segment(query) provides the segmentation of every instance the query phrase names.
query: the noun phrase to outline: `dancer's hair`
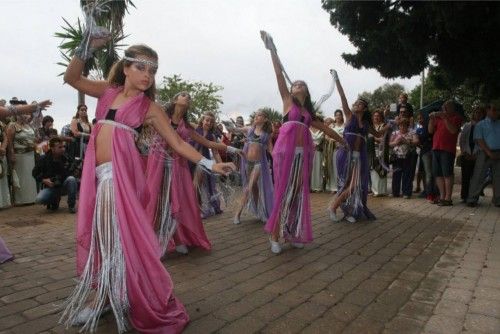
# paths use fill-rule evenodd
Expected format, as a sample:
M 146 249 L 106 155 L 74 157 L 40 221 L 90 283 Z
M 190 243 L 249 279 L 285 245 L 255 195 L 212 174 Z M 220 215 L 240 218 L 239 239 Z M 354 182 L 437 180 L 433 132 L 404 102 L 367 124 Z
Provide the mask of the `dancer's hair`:
M 111 85 L 116 86 L 123 86 L 125 82 L 124 67 L 130 66 L 133 62 L 125 59 L 121 59 L 121 60 L 114 64 L 112 68 L 108 77 L 108 81 Z M 158 62 L 158 57 L 157 53 L 153 49 L 148 46 L 143 44 L 133 45 L 126 49 L 124 53 L 125 57 L 136 58 L 139 56 L 145 56 L 153 59 Z M 151 86 L 144 92 L 150 99 L 154 101 L 156 92 L 155 81 L 153 77 L 153 82 Z
M 263 109 L 258 109 L 256 112 L 255 117 L 257 113 L 259 113 L 263 114 L 266 119 L 262 127 L 262 130 L 267 133 L 272 133 L 272 123 L 269 118 L 269 114 Z
M 367 122 L 370 127 L 373 127 L 372 115 L 369 109 L 369 104 L 367 100 L 363 98 L 359 97 L 357 100 L 357 101 L 361 101 L 365 106 L 364 112 L 363 113 L 362 122 Z
M 175 110 L 176 101 L 179 96 L 184 93 L 189 95 L 189 93 L 185 91 L 178 92 L 180 93 L 175 94 L 171 101 L 165 106 L 165 111 L 171 120 Z M 189 116 L 188 118 L 190 104 L 187 109 L 183 116 L 184 123 L 187 128 L 192 128 L 191 124 L 189 121 Z
M 213 133 L 214 131 L 214 127 L 216 126 L 215 119 L 216 121 L 216 117 L 214 113 L 210 112 L 205 112 L 200 118 L 198 123 L 198 127 L 201 128 L 203 127 L 203 122 L 206 116 L 207 117 L 213 117 L 214 119 L 214 124 L 211 129 L 208 130 L 208 131 Z
M 303 107 L 308 111 L 310 115 L 312 120 L 317 120 L 317 116 L 313 106 L 310 94 L 307 83 L 306 83 L 302 80 L 297 80 L 292 83 L 292 87 L 296 82 L 301 82 L 305 85 L 307 94 L 304 103 Z M 301 105 L 298 99 L 292 96 L 292 100 L 294 104 L 300 107 Z M 291 88 L 290 88 L 290 94 L 291 92 Z

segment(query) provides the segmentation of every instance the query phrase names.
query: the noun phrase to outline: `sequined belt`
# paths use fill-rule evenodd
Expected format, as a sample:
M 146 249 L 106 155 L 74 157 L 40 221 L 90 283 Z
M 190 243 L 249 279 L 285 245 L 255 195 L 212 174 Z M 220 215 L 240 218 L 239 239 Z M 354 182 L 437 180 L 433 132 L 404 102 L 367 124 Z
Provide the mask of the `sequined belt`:
M 106 124 L 126 130 L 132 132 L 136 138 L 139 136 L 139 133 L 134 129 L 122 123 L 117 122 L 112 120 L 102 119 L 104 120 L 99 120 L 98 123 L 102 124 Z
M 308 128 L 310 127 L 305 124 L 301 122 L 297 121 L 296 121 L 291 120 L 284 122 L 282 126 L 286 126 L 285 125 L 290 123 L 299 124 L 307 128 Z

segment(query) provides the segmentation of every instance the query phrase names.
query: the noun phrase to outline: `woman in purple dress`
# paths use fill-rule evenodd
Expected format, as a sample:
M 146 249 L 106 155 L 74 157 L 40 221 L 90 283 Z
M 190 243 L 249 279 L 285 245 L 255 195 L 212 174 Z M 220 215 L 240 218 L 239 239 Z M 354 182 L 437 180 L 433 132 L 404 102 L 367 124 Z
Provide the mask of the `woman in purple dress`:
M 343 134 L 344 138 L 348 144 L 348 148 L 340 148 L 337 154 L 338 180 L 338 192 L 329 209 L 331 221 L 337 222 L 341 220 L 337 214 L 337 210 L 340 206 L 344 213 L 344 218 L 349 222 L 353 223 L 360 219 L 367 219 L 372 220 L 376 219 L 372 212 L 367 208 L 367 201 L 369 178 L 369 167 L 368 163 L 366 141 L 368 133 L 372 133 L 375 137 L 379 137 L 385 133 L 388 127 L 387 125 L 380 131 L 376 131 L 373 126 L 370 113 L 368 109 L 368 102 L 360 97 L 353 105 L 352 110 L 349 107 L 344 92 L 337 75 L 336 71 L 332 71 L 341 98 L 343 111 L 346 118 L 345 128 Z
M 243 187 L 243 195 L 240 204 L 237 209 L 233 220 L 234 224 L 240 224 L 240 218 L 242 211 L 245 206 L 254 216 L 259 218 L 262 222 L 266 223 L 272 211 L 273 199 L 273 188 L 271 174 L 266 152 L 272 152 L 272 144 L 271 140 L 272 126 L 267 115 L 263 110 L 259 109 L 256 113 L 251 127 L 237 128 L 228 123 L 228 131 L 235 133 L 243 133 L 246 137 L 246 141 L 243 150 L 244 156 L 241 160 L 241 165 L 240 172 L 242 177 Z
M 278 240 L 280 236 L 291 243 L 293 247 L 302 248 L 304 243 L 312 242 L 312 232 L 310 202 L 309 198 L 310 188 L 310 176 L 314 151 L 311 133 L 308 127 L 312 126 L 322 131 L 339 142 L 344 143 L 344 139 L 318 119 L 313 108 L 308 87 L 304 81 L 296 81 L 292 83 L 290 90 L 288 89 L 283 70 L 271 37 L 265 32 L 261 32 L 261 36 L 265 44 L 266 48 L 270 50 L 279 90 L 283 103 L 283 122 L 273 152 L 274 188 L 274 203 L 271 215 L 264 229 L 270 234 L 271 251 L 276 254 L 281 252 L 281 246 Z

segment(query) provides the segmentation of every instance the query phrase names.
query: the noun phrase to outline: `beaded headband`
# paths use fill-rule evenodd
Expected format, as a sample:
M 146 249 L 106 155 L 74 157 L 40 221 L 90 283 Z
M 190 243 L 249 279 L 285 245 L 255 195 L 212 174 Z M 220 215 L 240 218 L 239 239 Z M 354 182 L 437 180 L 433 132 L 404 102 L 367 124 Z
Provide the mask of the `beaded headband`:
M 144 59 L 132 58 L 133 57 L 124 56 L 123 59 L 124 59 L 131 62 L 136 62 L 145 64 L 150 66 L 156 69 L 158 68 L 158 63 L 156 62 Z

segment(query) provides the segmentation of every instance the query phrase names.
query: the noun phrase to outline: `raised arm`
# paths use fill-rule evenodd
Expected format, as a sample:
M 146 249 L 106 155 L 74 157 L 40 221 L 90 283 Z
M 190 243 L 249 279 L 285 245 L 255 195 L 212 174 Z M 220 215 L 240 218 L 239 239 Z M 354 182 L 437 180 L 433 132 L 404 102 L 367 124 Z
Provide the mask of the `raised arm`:
M 323 132 L 327 135 L 343 145 L 345 145 L 345 139 L 332 129 L 324 124 L 324 123 L 318 120 L 315 120 L 311 122 L 311 126 L 322 131 Z
M 273 66 L 278 84 L 278 88 L 284 104 L 290 103 L 291 99 L 291 95 L 288 88 L 282 69 L 280 60 L 277 54 L 276 48 L 272 39 L 271 36 L 264 31 L 261 31 L 261 37 L 264 42 L 266 49 L 270 50 Z
M 82 76 L 86 60 L 91 59 L 87 53 L 83 54 L 77 50 L 69 65 L 68 66 L 64 75 L 64 81 L 82 93 L 98 98 L 103 95 L 104 91 L 109 87 L 109 83 L 107 81 L 99 80 L 92 80 Z M 95 50 L 103 46 L 108 42 L 110 38 L 102 38 L 98 39 L 95 39 L 90 42 L 90 48 Z
M 216 141 L 211 141 L 200 135 L 193 129 L 190 131 L 190 135 L 191 139 L 200 144 L 211 149 L 219 150 L 223 150 L 226 151 L 228 146 L 222 143 L 214 142 Z
M 74 88 L 86 95 L 92 96 L 98 98 L 103 95 L 104 91 L 109 87 L 109 83 L 107 81 L 99 80 L 92 80 L 87 78 L 82 75 L 85 64 L 85 62 L 81 59 L 76 56 L 74 56 L 68 66 L 64 76 L 64 81 Z
M 13 105 L 6 107 L 0 107 L 0 118 L 5 118 L 10 116 L 14 116 L 18 114 L 26 114 L 30 115 L 36 112 L 39 107 L 42 111 L 52 105 L 52 103 L 50 100 L 45 100 L 43 101 L 42 101 L 37 104 L 21 105 L 17 105 L 13 106 Z
M 332 74 L 333 76 L 341 99 L 343 112 L 346 118 L 346 122 L 351 118 L 352 114 L 347 101 L 343 88 L 338 77 L 337 71 L 333 70 L 332 69 Z

